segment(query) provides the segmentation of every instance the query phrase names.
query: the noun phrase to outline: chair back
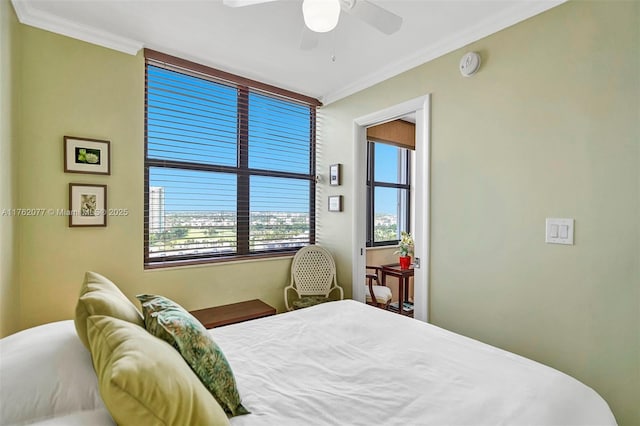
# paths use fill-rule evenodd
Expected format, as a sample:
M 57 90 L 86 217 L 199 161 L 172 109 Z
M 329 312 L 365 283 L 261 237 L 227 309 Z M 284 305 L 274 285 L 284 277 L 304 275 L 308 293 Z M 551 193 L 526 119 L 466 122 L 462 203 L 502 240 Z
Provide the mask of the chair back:
M 317 245 L 309 245 L 299 250 L 296 254 L 293 259 L 291 270 L 291 284 L 297 291 L 299 295 L 328 295 L 332 288 L 337 285 L 336 274 L 336 268 L 334 260 L 331 254 L 325 249 Z

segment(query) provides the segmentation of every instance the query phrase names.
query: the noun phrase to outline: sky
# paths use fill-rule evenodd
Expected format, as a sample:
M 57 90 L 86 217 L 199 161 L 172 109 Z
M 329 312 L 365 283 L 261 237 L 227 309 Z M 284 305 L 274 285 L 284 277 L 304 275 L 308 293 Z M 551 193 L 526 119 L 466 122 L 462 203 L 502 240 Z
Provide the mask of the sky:
M 155 67 L 148 66 L 148 157 L 156 159 L 171 159 L 200 164 L 235 167 L 238 161 L 237 136 L 237 89 L 219 84 Z M 309 131 L 309 107 L 294 104 L 251 92 L 249 96 L 249 167 L 253 169 L 310 174 Z M 237 177 L 233 173 L 186 170 L 150 167 L 150 186 L 165 187 L 165 211 L 236 211 Z M 250 176 L 250 211 L 309 212 L 309 180 L 261 176 Z
M 156 159 L 173 159 L 192 163 L 234 167 L 237 163 L 237 88 L 231 87 L 152 66 L 148 66 L 148 157 Z M 310 174 L 309 138 L 309 108 L 251 92 L 249 96 L 249 167 L 255 169 Z M 165 211 L 236 211 L 237 179 L 235 174 L 218 172 L 186 170 L 150 167 L 150 186 L 165 187 Z M 309 200 L 309 181 L 261 176 L 250 176 L 250 211 L 308 212 Z M 398 182 L 398 148 L 388 145 L 376 144 L 376 181 Z M 397 189 L 377 188 L 375 209 L 377 213 L 397 214 Z
M 374 168 L 375 172 L 374 181 L 393 183 L 400 183 L 400 178 L 398 166 L 399 163 L 400 149 L 391 145 L 380 143 L 375 143 L 375 161 Z M 381 188 L 377 187 L 375 194 L 375 204 L 374 209 L 376 213 L 383 214 L 397 214 L 398 189 L 392 188 Z

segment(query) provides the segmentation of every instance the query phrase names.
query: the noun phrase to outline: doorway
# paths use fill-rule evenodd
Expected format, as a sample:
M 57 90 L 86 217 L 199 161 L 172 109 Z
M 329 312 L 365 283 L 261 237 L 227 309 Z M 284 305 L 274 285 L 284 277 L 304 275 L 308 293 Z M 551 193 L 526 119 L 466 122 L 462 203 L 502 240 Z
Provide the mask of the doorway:
M 426 95 L 356 119 L 354 123 L 354 175 L 355 189 L 354 193 L 353 246 L 354 259 L 352 272 L 353 294 L 354 299 L 364 302 L 365 298 L 366 236 L 366 219 L 362 213 L 367 211 L 366 191 L 367 141 L 366 129 L 371 126 L 398 119 L 404 116 L 415 114 L 416 147 L 415 152 L 415 216 L 414 223 L 415 251 L 414 256 L 419 265 L 414 268 L 414 318 L 427 322 L 429 317 L 429 263 L 430 183 L 430 95 Z

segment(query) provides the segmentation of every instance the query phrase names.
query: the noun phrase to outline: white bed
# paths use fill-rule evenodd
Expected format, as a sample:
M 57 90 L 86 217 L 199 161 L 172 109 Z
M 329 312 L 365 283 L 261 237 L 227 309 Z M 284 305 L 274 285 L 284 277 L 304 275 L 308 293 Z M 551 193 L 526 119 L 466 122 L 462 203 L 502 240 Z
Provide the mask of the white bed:
M 243 402 L 252 414 L 231 418 L 232 426 L 259 425 L 611 425 L 617 424 L 608 406 L 595 391 L 563 373 L 530 360 L 427 324 L 352 301 L 340 301 L 275 316 L 210 330 L 232 366 Z M 24 331 L 0 341 L 0 424 L 95 425 L 113 424 L 97 394 L 95 375 L 88 352 L 77 339 L 72 321 L 63 321 Z M 36 348 L 44 343 L 48 345 L 43 355 Z
M 211 330 L 233 367 L 244 403 L 254 414 L 231 418 L 232 425 L 342 424 L 361 425 L 614 425 L 615 420 L 607 404 L 595 391 L 563 373 L 525 358 L 421 322 L 353 301 L 348 300 L 321 305 L 283 315 Z

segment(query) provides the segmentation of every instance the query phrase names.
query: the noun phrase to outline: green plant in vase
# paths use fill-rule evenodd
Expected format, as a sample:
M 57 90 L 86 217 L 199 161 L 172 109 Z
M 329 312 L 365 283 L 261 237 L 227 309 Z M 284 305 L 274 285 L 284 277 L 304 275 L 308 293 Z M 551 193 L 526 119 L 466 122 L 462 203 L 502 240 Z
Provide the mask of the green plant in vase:
M 393 254 L 399 254 L 399 261 L 401 269 L 408 269 L 411 263 L 411 257 L 413 254 L 415 245 L 414 240 L 411 234 L 403 231 L 401 234 L 401 238 L 398 244 L 398 250 Z

